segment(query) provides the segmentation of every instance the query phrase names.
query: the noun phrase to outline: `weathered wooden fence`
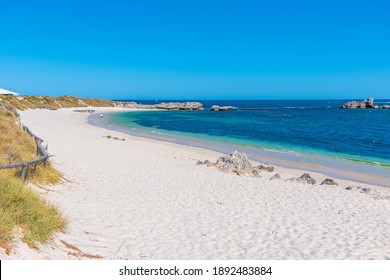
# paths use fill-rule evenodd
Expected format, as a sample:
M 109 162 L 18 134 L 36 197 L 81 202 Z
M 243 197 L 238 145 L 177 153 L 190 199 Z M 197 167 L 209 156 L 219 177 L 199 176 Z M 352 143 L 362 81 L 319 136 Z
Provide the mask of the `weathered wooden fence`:
M 37 159 L 29 161 L 14 164 L 0 165 L 0 169 L 6 169 L 21 168 L 21 176 L 23 181 L 25 181 L 27 177 L 27 174 L 30 167 L 35 172 L 37 165 L 42 164 L 46 167 L 48 164 L 49 156 L 47 152 L 47 145 L 45 149 L 42 145 L 43 140 L 32 133 L 30 129 L 22 124 L 22 129 L 28 133 L 34 140 L 36 144 L 36 151 L 39 156 Z

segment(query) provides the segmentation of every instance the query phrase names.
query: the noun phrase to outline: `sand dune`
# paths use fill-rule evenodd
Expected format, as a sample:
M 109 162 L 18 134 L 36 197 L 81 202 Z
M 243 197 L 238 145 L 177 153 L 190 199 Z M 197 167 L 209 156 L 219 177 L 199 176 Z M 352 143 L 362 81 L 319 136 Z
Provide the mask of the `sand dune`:
M 86 258 L 125 259 L 390 259 L 390 198 L 389 189 L 338 180 L 339 186 L 304 185 L 283 180 L 269 180 L 277 171 L 285 179 L 301 175 L 303 171 L 278 168 L 272 173 L 263 172 L 263 178 L 248 178 L 222 173 L 215 169 L 196 165 L 197 160 L 215 160 L 221 155 L 211 151 L 136 137 L 91 126 L 86 123 L 87 114 L 72 112 L 71 108 L 56 111 L 42 110 L 32 110 L 21 112 L 22 122 L 47 142 L 55 166 L 64 173 L 66 181 L 45 191 L 40 190 L 45 198 L 59 207 L 70 222 L 65 233 L 58 233 L 49 244 L 40 246 L 40 251 L 27 248 L 23 243 L 18 243 L 11 256 L 2 255 L 1 259 L 46 259 Z M 346 186 L 370 187 L 374 191 L 369 195 L 356 190 L 345 190 Z M 102 137 L 108 134 L 127 139 L 119 141 Z M 310 173 L 320 183 L 325 177 L 320 174 Z

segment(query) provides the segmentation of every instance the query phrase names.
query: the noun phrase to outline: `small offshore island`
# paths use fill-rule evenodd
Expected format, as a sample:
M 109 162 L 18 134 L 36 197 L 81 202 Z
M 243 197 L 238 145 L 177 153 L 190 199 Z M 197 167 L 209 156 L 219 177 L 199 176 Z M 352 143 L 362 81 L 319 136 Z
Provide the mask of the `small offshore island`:
M 390 109 L 390 105 L 383 105 L 381 106 L 374 104 L 374 98 L 371 97 L 366 100 L 360 101 L 351 101 L 344 104 L 339 107 L 341 109 L 354 109 L 358 108 L 369 109 Z

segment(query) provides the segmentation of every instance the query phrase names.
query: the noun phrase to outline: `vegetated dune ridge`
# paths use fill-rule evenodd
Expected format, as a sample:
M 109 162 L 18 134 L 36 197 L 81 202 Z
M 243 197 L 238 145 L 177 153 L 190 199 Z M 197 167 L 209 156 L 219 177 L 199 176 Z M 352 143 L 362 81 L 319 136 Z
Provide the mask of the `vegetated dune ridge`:
M 22 241 L 29 246 L 33 248 L 38 244 L 50 240 L 54 232 L 63 231 L 67 221 L 61 216 L 60 211 L 48 203 L 38 194 L 32 189 L 38 187 L 44 188 L 48 184 L 56 184 L 61 180 L 62 174 L 57 170 L 52 167 L 50 161 L 45 164 L 42 162 L 29 165 L 28 170 L 25 174 L 25 183 L 21 177 L 22 168 L 3 168 L 7 165 L 18 164 L 28 161 L 32 161 L 37 159 L 37 147 L 32 137 L 19 126 L 17 119 L 13 112 L 5 110 L 0 106 L 0 205 L 0 246 L 6 254 L 10 254 L 12 250 L 15 239 Z
M 253 178 L 224 173 L 215 168 L 195 164 L 200 160 L 207 159 L 214 162 L 222 155 L 212 151 L 136 137 L 88 125 L 86 121 L 87 114 L 73 112 L 70 108 L 56 111 L 44 110 L 29 110 L 21 113 L 22 121 L 49 143 L 49 151 L 54 155 L 52 159 L 55 165 L 65 176 L 67 182 L 51 188 L 43 194 L 47 200 L 57 205 L 69 220 L 69 224 L 64 233 L 57 234 L 53 241 L 47 245 L 40 246 L 39 251 L 30 249 L 20 243 L 9 258 L 48 258 L 52 259 L 75 258 L 136 259 L 390 259 L 390 215 L 389 189 L 338 180 L 338 186 L 319 185 L 326 177 L 320 174 L 311 173 L 318 183 L 312 186 L 285 180 L 301 176 L 305 171 L 277 168 L 272 172 L 261 172 L 262 178 Z M 278 172 L 283 180 L 268 180 Z M 98 113 L 107 110 L 121 110 L 110 108 L 96 109 Z M 115 136 L 126 141 L 103 137 L 108 135 Z
M 21 110 L 41 108 L 54 109 L 64 108 L 79 107 L 97 106 L 98 107 L 111 107 L 116 105 L 116 103 L 110 100 L 101 99 L 95 98 L 82 98 L 66 95 L 60 97 L 42 96 L 0 96 L 0 104 L 3 103 L 4 105 L 17 110 Z

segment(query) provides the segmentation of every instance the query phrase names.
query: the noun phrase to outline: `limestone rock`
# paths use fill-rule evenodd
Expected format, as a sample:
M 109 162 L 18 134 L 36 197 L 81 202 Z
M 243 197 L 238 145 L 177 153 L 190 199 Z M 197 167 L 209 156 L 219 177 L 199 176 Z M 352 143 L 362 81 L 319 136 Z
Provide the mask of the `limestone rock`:
M 309 173 L 304 173 L 303 175 L 298 178 L 292 178 L 288 179 L 288 181 L 301 183 L 304 184 L 312 184 L 312 185 L 316 184 L 316 183 L 315 179 L 312 178 Z
M 362 193 L 369 194 L 371 191 L 371 189 L 366 187 L 362 188 L 363 187 L 354 187 L 350 186 L 345 188 L 347 190 L 353 190 L 360 191 Z
M 333 179 L 327 178 L 319 185 L 338 185 Z
M 216 165 L 217 168 L 223 172 L 235 174 L 242 176 L 242 175 L 247 176 L 253 176 L 253 168 L 247 157 L 245 153 L 240 153 L 236 150 L 234 150 L 233 153 L 228 156 L 221 157 L 217 160 Z
M 205 161 L 199 161 L 195 164 L 200 165 L 206 165 L 209 167 L 214 167 L 218 169 L 223 172 L 228 173 L 235 174 L 240 176 L 257 177 L 261 177 L 261 171 L 273 172 L 274 168 L 273 166 L 269 166 L 261 165 L 253 167 L 251 163 L 248 159 L 246 153 L 241 153 L 236 150 L 234 150 L 232 154 L 218 158 L 218 160 L 214 163 L 207 160 Z
M 364 193 L 368 194 L 369 193 L 371 192 L 370 188 L 361 188 L 361 192 Z
M 372 108 L 376 109 L 380 108 L 385 109 L 390 109 L 390 106 L 388 105 L 381 105 L 383 106 L 375 105 L 374 102 L 374 98 L 371 97 L 366 100 L 360 101 L 351 101 L 344 104 L 339 107 L 339 108 L 344 109 L 366 108 Z
M 212 163 L 208 160 L 202 161 L 199 160 L 196 164 L 197 165 L 208 165 Z
M 298 178 L 298 180 L 302 181 L 305 184 L 314 184 L 312 185 L 316 184 L 316 183 L 315 179 L 312 178 L 309 173 L 304 173 L 303 175 Z
M 272 166 L 259 165 L 256 167 L 260 170 L 268 172 L 272 172 L 274 171 L 274 167 Z
M 279 173 L 277 173 L 271 177 L 270 180 L 281 180 L 282 179 Z
M 340 108 L 345 109 L 363 108 L 373 108 L 374 106 L 374 100 L 371 96 L 368 100 L 358 101 L 351 101 L 344 104 L 340 106 Z
M 231 106 L 223 106 L 213 105 L 210 109 L 210 110 L 215 111 L 229 111 L 233 109 L 233 107 Z

